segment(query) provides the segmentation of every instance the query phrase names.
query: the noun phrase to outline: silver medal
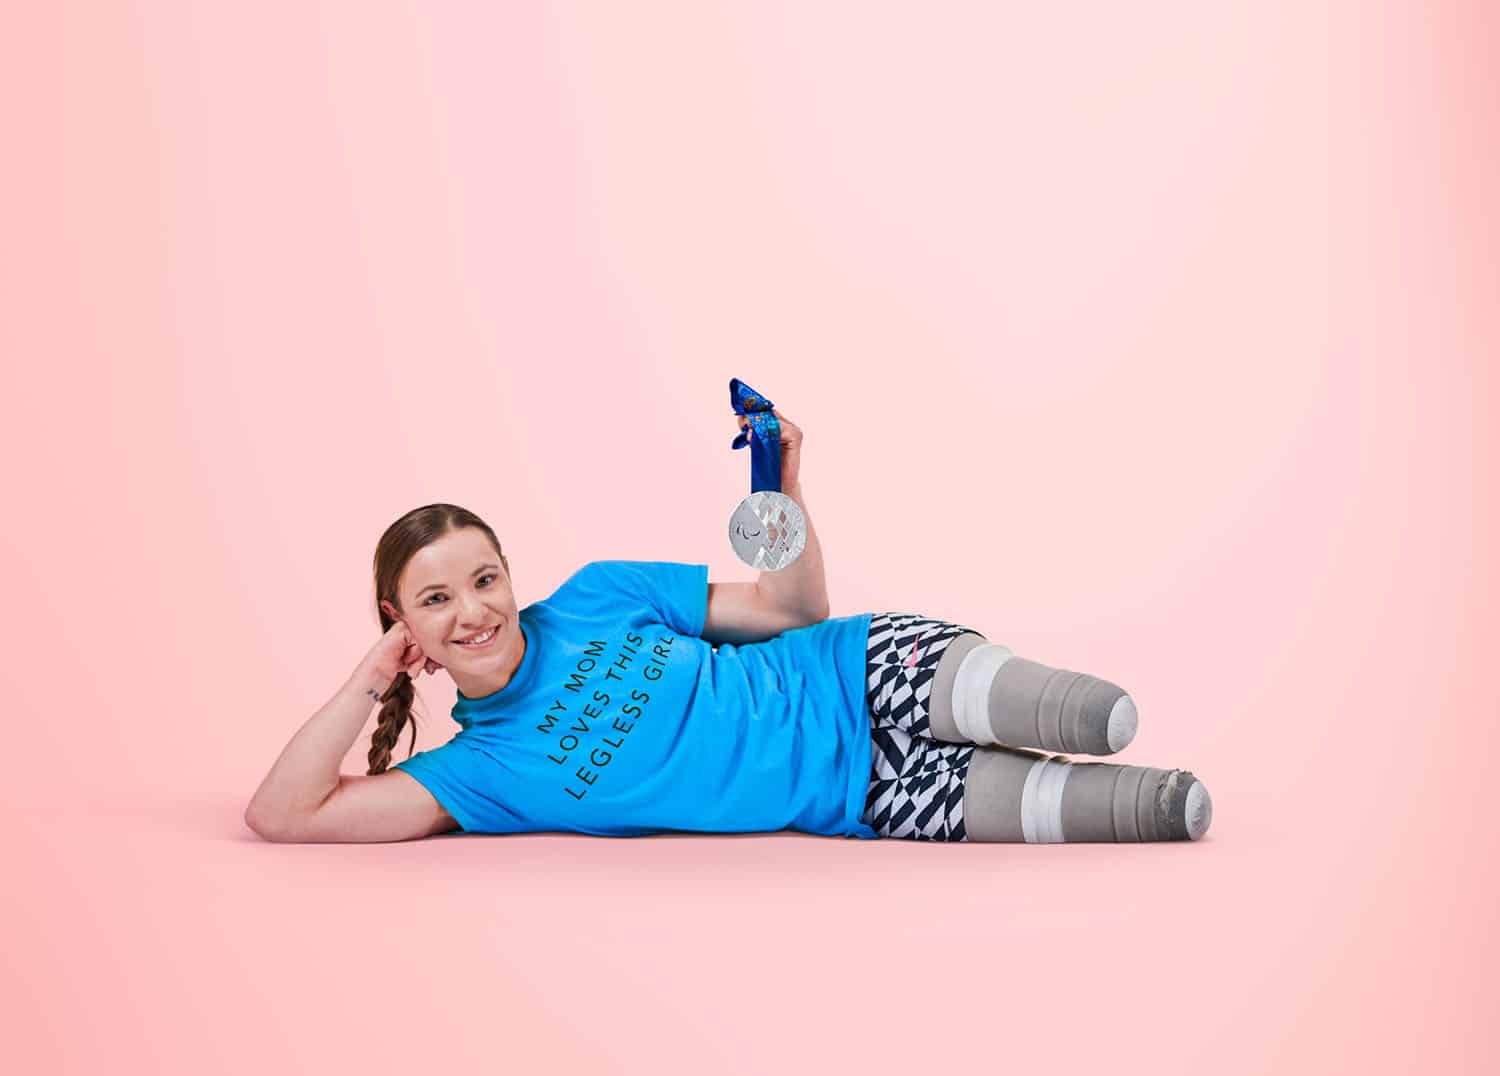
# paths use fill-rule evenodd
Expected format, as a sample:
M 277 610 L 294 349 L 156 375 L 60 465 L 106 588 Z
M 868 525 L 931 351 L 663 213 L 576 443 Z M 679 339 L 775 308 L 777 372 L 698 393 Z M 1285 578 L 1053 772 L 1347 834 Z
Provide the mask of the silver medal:
M 736 508 L 729 522 L 729 537 L 734 550 L 741 560 L 754 569 L 776 571 L 788 566 L 800 556 L 806 544 L 806 524 L 804 514 L 795 500 L 780 491 L 762 490 L 750 494 Z

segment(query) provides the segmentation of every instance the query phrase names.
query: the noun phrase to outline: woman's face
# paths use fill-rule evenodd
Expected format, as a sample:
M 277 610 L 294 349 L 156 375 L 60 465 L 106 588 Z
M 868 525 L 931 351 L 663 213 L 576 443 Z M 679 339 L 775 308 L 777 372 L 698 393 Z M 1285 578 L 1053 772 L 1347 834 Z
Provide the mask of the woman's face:
M 387 614 L 403 621 L 428 659 L 447 670 L 464 693 L 473 697 L 488 693 L 500 673 L 507 680 L 525 647 L 518 624 L 518 609 L 504 557 L 498 556 L 483 531 L 469 526 L 452 531 L 420 550 L 408 561 L 397 588 L 402 608 L 395 610 L 387 600 L 381 603 Z M 467 646 L 459 641 L 494 629 L 494 636 L 483 646 Z

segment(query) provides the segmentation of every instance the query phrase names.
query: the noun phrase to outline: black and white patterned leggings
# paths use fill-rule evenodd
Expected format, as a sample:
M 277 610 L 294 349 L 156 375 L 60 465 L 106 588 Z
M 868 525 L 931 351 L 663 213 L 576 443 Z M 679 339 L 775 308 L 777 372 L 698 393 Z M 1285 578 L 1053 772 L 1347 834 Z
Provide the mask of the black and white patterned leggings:
M 872 616 L 867 645 L 867 705 L 872 721 L 872 773 L 862 820 L 880 835 L 920 840 L 965 841 L 963 812 L 964 783 L 976 746 L 941 742 L 929 736 L 928 700 L 939 661 L 951 640 L 976 629 L 910 613 L 884 612 Z

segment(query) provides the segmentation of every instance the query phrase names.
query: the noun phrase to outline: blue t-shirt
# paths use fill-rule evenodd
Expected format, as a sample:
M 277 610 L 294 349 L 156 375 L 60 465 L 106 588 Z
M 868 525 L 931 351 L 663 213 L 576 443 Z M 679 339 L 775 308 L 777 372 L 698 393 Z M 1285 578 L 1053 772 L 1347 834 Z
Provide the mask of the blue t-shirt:
M 395 765 L 423 784 L 467 833 L 567 831 L 604 836 L 630 836 L 666 832 L 760 832 L 790 829 L 815 834 L 876 838 L 873 828 L 861 821 L 870 776 L 872 745 L 865 693 L 869 613 L 820 621 L 754 644 L 711 643 L 701 638 L 707 611 L 708 565 L 607 559 L 584 565 L 546 599 L 519 609 L 519 626 L 528 641 L 520 665 L 504 689 L 476 699 L 459 694 L 451 714 L 461 729 L 446 745 L 416 754 Z

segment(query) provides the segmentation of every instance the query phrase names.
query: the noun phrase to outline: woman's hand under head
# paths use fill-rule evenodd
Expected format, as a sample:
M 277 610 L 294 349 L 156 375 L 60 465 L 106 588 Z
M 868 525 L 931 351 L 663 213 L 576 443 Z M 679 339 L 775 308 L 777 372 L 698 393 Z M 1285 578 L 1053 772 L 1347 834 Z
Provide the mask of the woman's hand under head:
M 443 667 L 428 658 L 413 638 L 405 623 L 398 620 L 381 637 L 363 660 L 362 665 L 381 683 L 388 686 L 400 672 L 405 671 L 414 680 L 424 671 L 432 673 Z
M 398 605 L 382 598 L 381 607 L 407 634 L 401 638 L 410 648 L 390 644 L 394 653 L 386 657 L 393 680 L 397 672 L 415 667 L 416 671 L 446 669 L 465 697 L 479 698 L 504 688 L 519 666 L 527 644 L 519 626 L 518 610 L 505 557 L 497 552 L 484 533 L 476 527 L 462 527 L 444 534 L 411 556 L 398 582 Z M 493 635 L 482 645 L 467 645 L 464 641 L 493 631 Z

